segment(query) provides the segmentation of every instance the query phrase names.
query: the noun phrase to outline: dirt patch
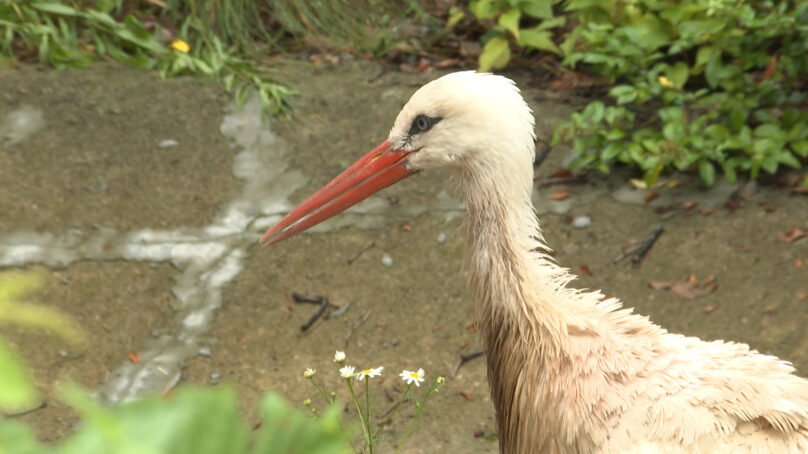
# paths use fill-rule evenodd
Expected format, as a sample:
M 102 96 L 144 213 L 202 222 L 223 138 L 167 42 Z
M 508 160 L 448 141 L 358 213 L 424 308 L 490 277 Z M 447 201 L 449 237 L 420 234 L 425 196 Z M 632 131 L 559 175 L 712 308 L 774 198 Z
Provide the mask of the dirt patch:
M 110 65 L 99 65 L 89 71 L 71 70 L 43 72 L 27 67 L 13 71 L 0 71 L 0 86 L 3 90 L 0 106 L 0 121 L 11 112 L 24 107 L 33 107 L 42 110 L 44 127 L 25 140 L 13 145 L 0 138 L 0 186 L 4 195 L 0 200 L 0 230 L 29 230 L 61 233 L 70 228 L 89 230 L 94 224 L 123 230 L 147 227 L 159 228 L 204 225 L 222 203 L 238 189 L 237 183 L 226 172 L 217 172 L 210 169 L 229 169 L 233 154 L 219 131 L 222 110 L 226 102 L 216 85 L 197 79 L 177 79 L 161 80 L 152 73 Z M 176 147 L 160 148 L 159 144 L 167 139 L 177 141 Z

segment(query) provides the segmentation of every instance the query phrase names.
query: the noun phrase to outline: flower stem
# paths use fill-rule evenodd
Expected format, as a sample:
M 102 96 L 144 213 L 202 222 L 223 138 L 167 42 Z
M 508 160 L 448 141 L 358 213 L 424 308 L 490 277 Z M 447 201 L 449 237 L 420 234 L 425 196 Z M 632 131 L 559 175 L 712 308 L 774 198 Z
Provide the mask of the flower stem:
M 369 386 L 370 378 L 365 379 L 365 386 L 366 414 L 366 418 L 365 418 L 368 423 L 369 428 L 370 427 L 371 413 L 371 411 L 369 403 Z
M 310 377 L 309 379 L 314 387 L 317 389 L 324 398 L 325 399 L 327 404 L 329 405 L 334 403 L 335 402 L 331 401 L 325 391 L 315 382 L 313 377 Z
M 415 424 L 419 418 L 426 402 L 431 395 L 437 391 L 441 384 L 435 381 L 427 392 L 424 396 L 423 401 L 420 402 L 416 401 L 415 403 L 416 409 L 416 413 L 408 429 L 403 438 L 399 444 L 395 452 L 396 454 L 399 453 L 403 445 L 406 441 L 410 434 Z M 409 392 L 409 384 L 407 390 Z M 405 395 L 406 397 L 406 390 Z
M 355 405 L 362 424 L 363 434 L 365 438 L 370 454 L 372 454 L 373 450 L 372 442 L 369 430 L 370 430 L 369 423 L 365 418 L 362 412 L 356 395 L 352 385 L 350 378 L 346 378 L 346 383 L 348 387 Z

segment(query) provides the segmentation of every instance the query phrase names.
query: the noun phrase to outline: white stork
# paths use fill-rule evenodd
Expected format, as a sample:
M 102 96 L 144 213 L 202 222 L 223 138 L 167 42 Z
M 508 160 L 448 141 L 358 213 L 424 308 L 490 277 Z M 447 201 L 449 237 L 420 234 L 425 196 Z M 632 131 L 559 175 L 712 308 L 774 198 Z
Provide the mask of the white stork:
M 424 85 L 411 98 L 396 119 L 388 139 L 291 212 L 260 239 L 268 246 L 317 224 L 387 186 L 424 169 L 443 168 L 455 173 L 466 205 L 466 259 L 469 263 L 469 282 L 485 346 L 490 386 L 496 411 L 500 453 L 808 453 L 808 380 L 796 376 L 790 363 L 751 350 L 747 345 L 722 341 L 707 342 L 691 337 L 670 333 L 598 291 L 580 291 L 567 286 L 574 277 L 545 254 L 547 250 L 531 202 L 534 151 L 534 118 L 514 82 L 501 76 L 458 71 Z

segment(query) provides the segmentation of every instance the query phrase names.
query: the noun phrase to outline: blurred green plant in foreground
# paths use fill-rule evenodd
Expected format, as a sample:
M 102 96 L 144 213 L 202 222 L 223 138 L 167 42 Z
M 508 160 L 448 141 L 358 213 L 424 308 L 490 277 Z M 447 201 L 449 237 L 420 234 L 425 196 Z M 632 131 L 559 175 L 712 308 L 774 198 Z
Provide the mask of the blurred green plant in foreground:
M 236 393 L 233 388 L 225 386 L 214 389 L 183 387 L 166 397 L 155 396 L 109 408 L 100 405 L 86 392 L 71 384 L 59 386 L 62 398 L 81 415 L 82 420 L 71 434 L 54 446 L 38 442 L 31 427 L 15 419 L 13 413 L 35 406 L 38 394 L 26 367 L 4 339 L 0 336 L 0 454 L 304 454 L 351 454 L 353 450 L 350 444 L 351 434 L 341 427 L 340 410 L 336 405 L 323 412 L 315 419 L 289 406 L 275 393 L 266 394 L 259 405 L 260 427 L 250 429 L 239 414 Z M 23 301 L 43 286 L 45 273 L 25 272 L 0 273 L 0 323 L 42 330 L 57 335 L 72 345 L 82 345 L 86 341 L 79 328 L 66 317 L 53 309 Z
M 55 309 L 25 301 L 23 300 L 42 288 L 46 275 L 36 272 L 7 272 L 0 274 L 0 325 L 11 325 L 24 328 L 41 330 L 58 336 L 73 346 L 81 346 L 86 342 L 83 333 L 75 323 Z M 20 411 L 37 404 L 38 394 L 26 366 L 4 339 L 0 336 L 0 411 L 7 412 Z

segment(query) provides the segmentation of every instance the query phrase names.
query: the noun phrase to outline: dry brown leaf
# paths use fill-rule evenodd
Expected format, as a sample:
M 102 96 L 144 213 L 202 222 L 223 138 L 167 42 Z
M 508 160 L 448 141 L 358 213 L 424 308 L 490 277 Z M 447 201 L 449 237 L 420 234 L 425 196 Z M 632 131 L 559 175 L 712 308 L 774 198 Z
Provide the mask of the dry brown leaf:
M 673 284 L 669 282 L 659 281 L 651 281 L 650 280 L 649 285 L 652 289 L 657 290 L 670 289 Z
M 706 314 L 708 314 L 712 312 L 716 309 L 716 306 L 712 304 L 711 304 L 704 307 L 703 312 Z
M 676 282 L 654 281 L 648 283 L 655 290 L 660 290 L 669 289 L 676 295 L 687 299 L 691 299 L 713 293 L 717 288 L 716 279 L 712 276 L 705 279 L 700 283 L 694 274 Z
M 559 190 L 554 192 L 553 192 L 550 197 L 551 200 L 563 200 L 569 197 L 569 195 L 568 191 L 564 190 Z
M 474 395 L 470 393 L 462 391 L 461 390 L 458 394 L 468 401 L 474 401 L 475 399 Z
M 655 199 L 659 196 L 659 193 L 655 191 L 649 191 L 644 194 L 644 199 L 645 203 L 648 203 Z
M 794 265 L 797 268 L 799 268 L 803 266 L 803 261 L 802 259 L 798 257 L 799 258 L 795 258 Z
M 703 209 L 699 210 L 699 213 L 704 216 L 709 216 L 717 212 L 718 211 L 716 208 L 712 208 L 710 209 Z
M 127 354 L 129 359 L 132 363 L 141 363 L 141 358 L 137 353 L 131 352 Z
M 808 236 L 808 230 L 804 230 L 800 228 L 795 228 L 790 230 L 784 234 L 778 236 L 778 239 L 785 242 L 793 242 L 803 237 Z
M 679 281 L 671 286 L 671 291 L 677 295 L 684 298 L 691 299 L 713 293 L 716 289 L 717 285 L 713 284 L 703 288 L 699 287 L 688 281 Z
M 776 74 L 777 65 L 779 54 L 775 53 L 771 57 L 763 73 L 762 78 L 764 81 L 772 77 Z
M 581 265 L 579 268 L 580 274 L 585 275 L 592 275 L 592 271 L 590 269 L 587 265 Z
M 688 210 L 692 209 L 699 204 L 698 203 L 698 202 L 689 201 L 682 203 L 682 208 L 686 210 Z

